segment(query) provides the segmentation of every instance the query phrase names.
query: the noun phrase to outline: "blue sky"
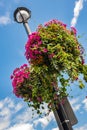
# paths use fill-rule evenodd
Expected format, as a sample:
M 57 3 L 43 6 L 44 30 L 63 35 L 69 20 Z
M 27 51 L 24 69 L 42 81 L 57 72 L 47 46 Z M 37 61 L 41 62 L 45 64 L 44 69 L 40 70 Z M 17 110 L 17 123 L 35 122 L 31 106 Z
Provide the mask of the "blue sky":
M 48 117 L 39 118 L 36 114 L 32 120 L 32 114 L 31 110 L 23 100 L 17 98 L 13 95 L 11 81 L 9 76 L 13 73 L 12 72 L 16 67 L 20 67 L 23 64 L 28 62 L 25 58 L 24 53 L 24 46 L 27 40 L 27 35 L 22 24 L 17 24 L 14 20 L 13 16 L 14 10 L 18 7 L 23 6 L 28 8 L 32 11 L 32 15 L 30 20 L 29 21 L 29 25 L 31 29 L 32 33 L 35 30 L 38 25 L 38 24 L 42 24 L 52 19 L 57 19 L 62 21 L 67 24 L 68 28 L 72 26 L 76 27 L 78 35 L 79 35 L 83 36 L 79 39 L 83 46 L 84 46 L 86 54 L 87 54 L 87 17 L 87 0 L 54 0 L 42 0 L 44 1 L 38 0 L 7 0 L 0 0 L 0 130 L 58 130 L 58 128 L 53 114 L 52 111 Z M 85 89 L 81 90 L 79 90 L 78 86 L 75 84 L 72 85 L 72 91 L 69 90 L 71 95 L 74 97 L 69 99 L 75 113 L 78 119 L 78 124 L 74 125 L 74 130 L 87 130 L 87 101 L 86 97 L 87 93 L 87 84 L 85 84 Z M 86 64 L 87 62 L 87 57 L 86 59 Z

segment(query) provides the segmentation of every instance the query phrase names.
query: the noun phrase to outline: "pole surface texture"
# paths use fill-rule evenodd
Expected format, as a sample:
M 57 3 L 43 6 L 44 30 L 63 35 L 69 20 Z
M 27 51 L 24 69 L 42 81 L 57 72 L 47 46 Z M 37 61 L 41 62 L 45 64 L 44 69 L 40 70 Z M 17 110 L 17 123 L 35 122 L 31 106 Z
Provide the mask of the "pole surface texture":
M 63 106 L 60 100 L 59 103 L 58 108 L 56 108 L 57 114 L 58 115 L 63 128 L 63 130 L 73 130 L 72 127 L 72 126 L 69 119 L 68 118 Z M 59 125 L 60 130 L 61 130 L 60 126 Z
M 27 34 L 27 35 L 31 34 L 31 31 L 29 27 L 28 22 L 23 23 L 24 26 Z

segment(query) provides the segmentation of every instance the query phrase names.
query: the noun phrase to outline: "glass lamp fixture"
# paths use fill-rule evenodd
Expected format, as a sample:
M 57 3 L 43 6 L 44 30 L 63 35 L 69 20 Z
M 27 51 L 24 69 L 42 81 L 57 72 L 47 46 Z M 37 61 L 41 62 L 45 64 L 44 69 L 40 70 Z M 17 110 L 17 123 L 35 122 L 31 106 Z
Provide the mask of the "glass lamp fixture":
M 27 20 L 31 17 L 31 11 L 28 9 L 24 7 L 19 7 L 15 10 L 14 15 L 14 20 L 19 23 L 23 23 L 28 21 Z
M 28 35 L 31 33 L 28 23 L 28 19 L 31 18 L 31 11 L 28 9 L 24 7 L 18 7 L 14 12 L 14 20 L 18 23 L 23 23 L 24 26 Z

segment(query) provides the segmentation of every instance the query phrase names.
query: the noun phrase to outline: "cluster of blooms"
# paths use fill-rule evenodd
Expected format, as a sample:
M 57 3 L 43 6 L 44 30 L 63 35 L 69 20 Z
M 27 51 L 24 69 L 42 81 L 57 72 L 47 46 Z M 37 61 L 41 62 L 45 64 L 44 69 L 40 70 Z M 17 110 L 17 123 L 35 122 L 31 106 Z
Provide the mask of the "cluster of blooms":
M 22 65 L 20 68 L 16 68 L 13 72 L 13 75 L 11 75 L 11 79 L 14 81 L 12 81 L 13 91 L 18 98 L 20 95 L 18 95 L 17 90 L 18 92 L 18 87 L 20 87 L 24 81 L 24 80 L 29 78 L 29 73 L 30 75 L 29 69 L 27 65 L 28 64 L 26 64 Z
M 67 26 L 67 25 L 60 21 L 55 19 L 51 20 L 43 25 L 46 27 L 47 27 L 53 24 L 57 24 L 61 26 L 66 28 Z M 71 26 L 71 31 L 76 37 L 77 32 L 76 28 L 72 27 Z
M 77 31 L 74 27 L 71 27 L 71 31 L 76 37 Z
M 39 25 L 39 26 L 36 32 L 35 32 L 30 35 L 29 36 L 29 40 L 28 40 L 26 45 L 25 46 L 25 55 L 28 61 L 29 61 L 29 58 L 33 63 L 38 62 L 38 63 L 43 62 L 45 55 L 46 52 L 48 56 L 48 59 L 53 59 L 51 58 L 55 57 L 55 53 L 58 53 L 58 51 L 56 47 L 55 50 L 50 49 L 50 43 L 51 45 L 51 49 L 53 45 L 54 46 L 58 47 L 59 46 L 55 46 L 59 43 L 62 45 L 60 46 L 66 50 L 63 51 L 69 51 L 71 54 L 75 50 L 80 54 L 81 49 L 78 48 L 79 44 L 77 40 L 76 39 L 76 34 L 77 32 L 75 28 L 73 27 L 71 27 L 71 31 L 66 28 L 66 24 L 65 24 L 60 21 L 56 20 L 52 20 L 48 22 L 43 25 L 45 26 Z M 70 45 L 71 47 L 71 48 L 69 47 Z M 55 51 L 56 49 L 57 51 L 57 52 Z M 70 40 L 71 38 L 71 42 Z M 72 43 L 73 41 L 73 45 Z M 59 55 L 58 57 L 60 57 Z M 53 26 L 54 25 L 56 26 Z
M 28 40 L 25 46 L 25 54 L 26 58 L 31 66 L 30 70 L 29 67 L 25 64 L 19 68 L 15 69 L 12 76 L 11 76 L 13 88 L 13 91 L 17 97 L 21 97 L 25 99 L 29 104 L 29 106 L 31 106 L 37 110 L 40 109 L 40 105 L 44 104 L 42 103 L 44 102 L 48 103 L 48 108 L 52 107 L 52 105 L 49 105 L 55 100 L 58 104 L 57 100 L 59 95 L 62 98 L 66 96 L 67 95 L 67 91 L 66 87 L 70 85 L 70 81 L 71 82 L 77 81 L 79 83 L 79 87 L 83 89 L 84 85 L 83 83 L 80 79 L 78 75 L 83 74 L 83 78 L 87 83 L 87 65 L 84 64 L 84 60 L 83 56 L 84 54 L 84 50 L 78 41 L 76 37 L 77 32 L 75 28 L 73 27 L 72 26 L 70 30 L 66 28 L 66 24 L 63 23 L 57 20 L 52 20 L 43 25 L 39 25 L 37 31 L 29 35 Z M 59 82 L 60 87 L 56 87 Z M 55 91 L 52 90 L 55 89 Z
M 48 52 L 47 48 L 43 47 L 44 48 L 41 48 L 42 42 L 41 38 L 38 32 L 36 32 L 32 33 L 30 36 L 29 34 L 29 39 L 26 44 L 25 47 L 26 50 L 25 55 L 27 59 L 27 60 L 32 59 L 38 62 L 39 64 L 39 61 L 44 61 L 43 60 L 43 58 L 41 56 L 42 55 L 44 54 L 42 53 L 47 53 Z M 41 58 L 42 58 L 42 60 L 40 60 Z
M 38 33 L 36 32 L 32 33 L 30 36 L 29 34 L 29 39 L 26 45 L 25 44 L 25 48 L 26 50 L 25 55 L 27 59 L 27 60 L 32 59 L 36 59 L 36 55 L 40 54 L 39 55 L 41 54 L 41 50 L 40 52 L 39 48 L 42 43 L 41 39 Z
M 62 26 L 66 27 L 67 25 L 60 21 L 58 20 L 55 19 L 51 20 L 43 25 L 46 27 L 47 27 L 53 24 L 58 24 Z

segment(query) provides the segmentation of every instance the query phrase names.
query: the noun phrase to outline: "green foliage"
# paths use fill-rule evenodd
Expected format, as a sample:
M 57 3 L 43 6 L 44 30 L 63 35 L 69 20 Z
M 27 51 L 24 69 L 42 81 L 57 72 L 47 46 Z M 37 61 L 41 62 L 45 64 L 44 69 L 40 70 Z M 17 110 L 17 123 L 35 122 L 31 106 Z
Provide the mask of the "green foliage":
M 67 29 L 65 24 L 61 22 L 54 20 L 50 22 L 43 26 L 41 24 L 38 28 L 36 32 L 31 34 L 28 41 L 26 45 L 26 52 L 27 58 L 31 66 L 30 65 L 29 72 L 30 70 L 29 78 L 25 79 L 18 87 L 17 85 L 17 94 L 21 96 L 27 102 L 29 106 L 34 108 L 38 112 L 36 113 L 41 114 L 40 108 L 42 104 L 42 109 L 44 109 L 43 102 L 48 103 L 48 107 L 49 111 L 55 108 L 51 105 L 54 103 L 55 105 L 58 104 L 58 98 L 63 99 L 64 97 L 69 95 L 67 92 L 67 86 L 68 86 L 75 81 L 77 81 L 80 89 L 82 89 L 86 86 L 82 83 L 84 79 L 87 83 L 87 65 L 84 64 L 84 50 L 80 43 L 79 43 L 77 38 L 76 36 L 76 32 L 75 28 L 71 28 L 71 30 Z M 81 75 L 83 75 L 83 79 L 81 78 L 80 80 Z

